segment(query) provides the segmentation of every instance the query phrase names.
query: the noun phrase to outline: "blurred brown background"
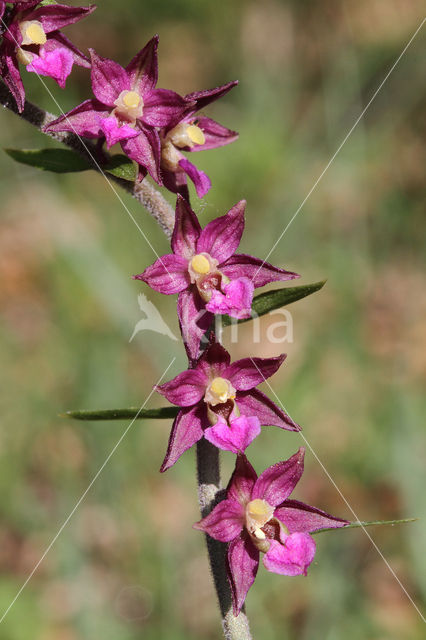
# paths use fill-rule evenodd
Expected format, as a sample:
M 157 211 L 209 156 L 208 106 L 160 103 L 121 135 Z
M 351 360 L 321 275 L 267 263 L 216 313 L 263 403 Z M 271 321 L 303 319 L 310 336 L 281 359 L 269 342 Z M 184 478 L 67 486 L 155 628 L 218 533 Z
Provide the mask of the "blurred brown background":
M 270 261 L 303 274 L 302 282 L 328 279 L 323 291 L 290 307 L 294 324 L 294 343 L 273 346 L 265 339 L 269 319 L 261 323 L 262 344 L 252 344 L 251 325 L 245 325 L 238 344 L 230 345 L 233 356 L 288 353 L 287 362 L 271 384 L 340 489 L 362 520 L 426 516 L 424 491 L 426 338 L 425 237 L 425 32 L 423 28 L 342 150 L 273 253 Z M 136 294 L 144 291 L 177 333 L 174 298 L 157 295 L 129 278 L 154 260 L 150 249 L 101 177 L 90 173 L 60 177 L 17 165 L 1 155 L 0 282 L 2 428 L 0 435 L 0 615 L 6 609 L 129 423 L 73 423 L 57 416 L 66 409 L 139 406 L 175 355 L 170 377 L 186 366 L 181 345 L 155 333 L 141 333 L 128 343 L 140 315 Z M 154 2 L 101 0 L 97 13 L 66 32 L 75 42 L 126 64 L 154 33 L 160 33 L 160 86 L 186 93 L 239 78 L 240 86 L 206 113 L 240 132 L 240 141 L 226 148 L 197 155 L 197 164 L 211 176 L 213 187 L 203 203 L 192 200 L 203 224 L 244 197 L 248 199 L 247 226 L 241 249 L 264 258 L 425 15 L 421 0 L 364 0 L 354 3 L 283 0 L 215 2 L 165 0 Z M 8 640 L 189 640 L 220 638 L 220 629 L 202 536 L 190 526 L 198 518 L 193 452 L 188 452 L 172 470 L 161 476 L 157 472 L 165 452 L 170 422 L 136 422 L 0 627 L 0 636 Z M 419 640 L 425 636 L 422 620 L 365 534 L 359 529 L 318 535 L 318 553 L 307 578 L 285 578 L 261 571 L 246 601 L 254 636 L 263 640 L 360 640 Z M 419 608 L 423 608 L 426 590 L 425 527 L 422 519 L 412 525 L 368 530 Z M 312 454 L 307 453 L 306 472 L 294 496 L 343 517 L 354 518 Z M 300 436 L 266 428 L 248 452 L 258 471 L 294 452 L 302 443 Z M 1 146 L 33 148 L 52 144 L 9 112 L 1 112 Z M 65 111 L 90 95 L 89 74 L 77 68 L 63 93 L 48 79 L 47 84 Z M 126 197 L 126 203 L 159 254 L 167 252 L 167 243 L 147 213 Z M 36 76 L 25 74 L 28 95 L 47 110 L 58 111 Z M 231 472 L 233 457 L 224 455 L 224 474 Z M 148 406 L 160 406 L 161 399 L 153 396 Z

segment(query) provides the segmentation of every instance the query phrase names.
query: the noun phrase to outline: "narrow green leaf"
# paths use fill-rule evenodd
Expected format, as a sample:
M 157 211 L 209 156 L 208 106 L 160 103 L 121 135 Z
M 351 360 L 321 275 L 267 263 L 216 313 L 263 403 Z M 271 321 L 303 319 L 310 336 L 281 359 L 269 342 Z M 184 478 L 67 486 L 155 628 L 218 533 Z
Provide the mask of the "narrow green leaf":
M 356 528 L 362 528 L 379 525 L 389 525 L 393 526 L 399 524 L 414 522 L 418 520 L 418 518 L 408 518 L 404 519 L 384 521 L 376 521 L 354 522 L 349 524 L 343 527 L 337 529 L 332 527 L 330 528 L 323 529 L 319 531 L 312 532 L 312 534 L 316 534 L 321 533 L 325 531 L 335 531 L 343 529 Z
M 5 152 L 17 162 L 44 170 L 59 173 L 79 172 L 87 170 L 91 168 L 89 163 L 81 156 L 71 150 L 67 149 L 46 148 L 42 149 L 21 150 L 17 149 L 5 149 Z
M 293 287 L 287 287 L 266 292 L 254 297 L 252 305 L 252 317 L 247 319 L 236 320 L 227 316 L 222 316 L 222 326 L 225 327 L 237 322 L 242 323 L 249 321 L 255 317 L 264 315 L 269 312 L 287 305 L 310 295 L 321 289 L 324 285 L 326 280 L 315 283 Z
M 122 154 L 118 154 L 111 157 L 109 162 L 102 167 L 105 171 L 119 178 L 132 182 L 136 181 L 136 171 L 137 171 L 135 163 L 126 156 Z
M 137 407 L 132 407 L 124 409 L 87 410 L 83 410 L 69 411 L 61 415 L 61 417 L 67 417 L 79 420 L 91 421 L 108 420 L 137 419 L 167 419 L 174 418 L 180 410 L 178 407 L 170 406 L 154 409 L 141 409 Z

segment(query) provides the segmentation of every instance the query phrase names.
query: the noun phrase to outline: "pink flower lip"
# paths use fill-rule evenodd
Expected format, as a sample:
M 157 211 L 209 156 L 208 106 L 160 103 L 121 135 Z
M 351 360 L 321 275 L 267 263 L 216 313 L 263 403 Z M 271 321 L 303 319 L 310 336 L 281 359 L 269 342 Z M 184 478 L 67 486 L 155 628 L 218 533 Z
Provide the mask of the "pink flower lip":
M 218 290 L 214 290 L 210 299 L 206 306 L 207 310 L 215 314 L 226 314 L 239 319 L 251 318 L 251 310 L 254 288 L 252 281 L 245 277 L 241 277 L 227 283 L 222 286 L 223 293 Z
M 222 420 L 218 420 L 215 425 L 204 430 L 204 437 L 218 448 L 236 453 L 244 452 L 254 439 L 260 434 L 261 430 L 259 419 L 254 416 L 249 418 L 242 416 L 232 419 L 229 424 Z
M 52 51 L 44 51 L 42 46 L 39 56 L 33 55 L 31 62 L 27 66 L 27 71 L 38 73 L 40 75 L 52 77 L 58 83 L 61 88 L 65 88 L 66 78 L 70 75 L 74 61 L 72 54 L 68 49 L 61 47 L 56 48 Z
M 117 143 L 123 140 L 127 140 L 138 136 L 139 132 L 133 127 L 128 124 L 124 123 L 121 124 L 114 115 L 106 117 L 98 116 L 99 128 L 101 129 L 105 136 L 107 147 L 110 148 Z

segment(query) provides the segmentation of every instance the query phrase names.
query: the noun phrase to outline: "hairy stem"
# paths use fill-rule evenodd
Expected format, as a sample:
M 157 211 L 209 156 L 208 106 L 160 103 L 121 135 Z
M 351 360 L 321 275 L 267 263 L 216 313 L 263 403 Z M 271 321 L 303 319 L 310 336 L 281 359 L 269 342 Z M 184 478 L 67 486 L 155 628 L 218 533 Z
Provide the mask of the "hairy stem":
M 105 175 L 101 166 L 109 161 L 110 156 L 91 142 L 71 133 L 44 133 L 43 127 L 55 120 L 56 116 L 27 101 L 23 112 L 19 114 L 14 100 L 5 84 L 0 79 L 0 104 L 7 108 L 45 134 L 72 149 L 84 157 L 96 171 Z M 144 206 L 161 227 L 165 233 L 167 237 L 171 237 L 174 225 L 174 212 L 172 207 L 159 192 L 146 180 L 138 184 L 134 184 L 130 182 L 109 174 L 106 178 L 110 184 L 115 183 L 132 195 L 138 202 Z
M 226 545 L 213 539 L 206 534 L 207 547 L 211 569 L 221 612 L 223 629 L 226 640 L 250 640 L 251 636 L 247 618 L 244 609 L 236 618 L 233 613 L 230 588 L 227 577 L 226 558 Z M 220 500 L 224 498 L 224 492 L 221 488 L 219 456 L 219 450 L 203 438 L 197 444 L 197 466 L 199 501 L 202 518 L 205 517 Z
M 206 536 L 209 559 L 221 612 L 223 629 L 226 640 L 251 640 L 248 620 L 243 610 L 236 618 L 233 614 L 230 589 L 227 578 L 226 561 L 226 545 Z M 203 438 L 197 445 L 197 466 L 199 501 L 202 517 L 206 516 L 223 497 L 220 478 L 219 451 Z M 107 175 L 107 181 L 117 184 L 133 196 L 138 202 L 144 206 L 161 227 L 169 239 L 174 228 L 174 211 L 158 190 L 145 180 L 137 185 L 111 175 Z M 102 165 L 108 162 L 110 156 L 96 144 L 71 133 L 52 133 L 47 135 L 77 152 L 85 158 L 97 172 L 103 174 Z M 55 120 L 55 116 L 27 101 L 23 112 L 19 114 L 15 103 L 4 83 L 0 79 L 0 103 L 43 133 L 43 127 Z

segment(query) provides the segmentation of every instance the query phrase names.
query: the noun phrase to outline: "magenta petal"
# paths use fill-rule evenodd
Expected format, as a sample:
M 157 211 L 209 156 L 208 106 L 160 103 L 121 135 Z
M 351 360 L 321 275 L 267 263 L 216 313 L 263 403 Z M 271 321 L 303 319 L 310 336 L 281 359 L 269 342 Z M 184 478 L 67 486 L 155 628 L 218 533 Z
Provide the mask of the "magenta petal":
M 4 41 L 1 52 L 3 59 L 1 67 L 1 77 L 15 99 L 19 113 L 23 111 L 25 103 L 25 92 L 20 73 L 17 59 L 14 50 L 16 48 L 5 42 Z
M 241 414 L 247 416 L 251 416 L 256 415 L 259 419 L 261 426 L 275 426 L 292 431 L 301 431 L 300 427 L 283 411 L 263 393 L 256 388 L 246 392 L 238 392 L 236 398 L 236 402 Z
M 188 261 L 174 254 L 168 254 L 159 258 L 151 265 L 145 269 L 143 273 L 134 276 L 134 279 L 142 280 L 153 289 L 167 295 L 178 293 L 187 288 L 190 284 L 190 280 L 188 272 Z
M 185 199 L 178 195 L 176 203 L 175 224 L 171 241 L 172 251 L 187 260 L 190 260 L 196 252 L 196 244 L 201 232 L 201 227 L 196 216 Z
M 164 89 L 155 89 L 144 96 L 144 106 L 142 120 L 148 125 L 156 127 L 167 127 L 173 123 L 177 123 L 181 119 L 188 107 L 187 103 L 180 95 L 173 91 Z
M 254 416 L 250 417 L 241 416 L 232 420 L 229 425 L 224 421 L 219 419 L 217 423 L 213 426 L 205 429 L 204 436 L 207 440 L 220 449 L 235 453 L 244 452 L 251 443 L 261 432 L 261 427 L 258 418 Z
M 139 135 L 139 131 L 135 130 L 132 126 L 125 124 L 120 125 L 115 116 L 112 115 L 106 118 L 99 118 L 99 125 L 105 137 L 108 148 L 121 141 L 135 137 Z
M 178 374 L 175 378 L 168 382 L 161 385 L 156 386 L 155 390 L 165 397 L 173 404 L 183 407 L 191 406 L 197 404 L 204 396 L 208 381 L 203 373 L 196 369 L 189 369 Z
M 25 17 L 26 20 L 38 20 L 42 25 L 45 33 L 47 33 L 61 29 L 66 26 L 77 22 L 90 14 L 97 8 L 94 4 L 88 7 L 74 7 L 58 4 L 53 4 L 40 7 L 26 16 Z
M 203 131 L 205 138 L 205 143 L 201 145 L 196 145 L 189 150 L 192 152 L 202 151 L 217 148 L 232 143 L 238 138 L 238 133 L 227 128 L 207 117 L 201 117 L 196 119 L 197 126 Z
M 240 278 L 230 282 L 223 286 L 224 294 L 217 290 L 213 290 L 211 299 L 206 305 L 206 309 L 216 314 L 227 314 L 238 319 L 246 319 L 251 317 L 251 308 L 253 297 L 254 287 L 250 280 L 246 278 Z
M 210 189 L 211 187 L 211 182 L 209 177 L 205 173 L 200 170 L 194 165 L 186 158 L 179 159 L 179 165 L 182 169 L 188 176 L 194 184 L 198 198 L 203 198 Z
M 138 166 L 138 170 L 137 181 L 140 182 L 146 177 L 148 172 L 146 168 L 139 164 Z
M 70 75 L 73 66 L 74 60 L 72 53 L 68 49 L 61 47 L 57 48 L 51 51 L 46 51 L 41 47 L 39 56 L 35 55 L 34 56 L 30 64 L 26 66 L 27 71 L 37 73 L 40 75 L 51 77 L 56 81 L 61 88 L 65 87 L 67 77 Z
M 50 34 L 46 42 L 43 46 L 44 51 L 51 51 L 58 48 L 64 48 L 71 52 L 73 59 L 74 63 L 85 68 L 90 68 L 90 60 L 67 38 L 60 32 L 55 32 Z
M 161 186 L 162 182 L 160 171 L 160 166 L 161 146 L 158 132 L 155 129 L 145 128 L 139 120 L 139 136 L 123 141 L 121 145 L 124 152 L 129 158 L 135 161 L 147 170 L 151 177 Z
M 242 391 L 250 390 L 263 382 L 277 371 L 285 359 L 287 354 L 283 354 L 279 356 L 268 358 L 259 358 L 257 357 L 241 359 L 231 364 L 223 376 L 230 380 L 233 385 L 237 390 Z
M 2 37 L 4 38 L 4 42 L 8 44 L 12 51 L 16 51 L 16 48 L 22 44 L 23 36 L 21 31 L 19 27 L 19 23 L 16 19 L 16 13 L 13 20 L 8 20 L 9 24 L 7 30 L 3 30 Z M 19 10 L 17 5 L 14 10 L 15 12 Z
M 244 530 L 241 536 L 230 542 L 228 549 L 227 561 L 228 577 L 231 589 L 234 615 L 237 616 L 243 607 L 246 596 L 256 577 L 259 564 L 259 552 L 252 543 L 247 533 Z
M 158 78 L 158 66 L 157 51 L 159 38 L 156 34 L 135 57 L 131 61 L 126 68 L 126 70 L 129 76 L 132 89 L 142 96 L 147 93 L 152 91 L 156 86 Z
M 252 494 L 252 499 L 260 498 L 266 501 L 272 506 L 278 506 L 291 494 L 294 488 L 302 476 L 304 465 L 303 463 L 305 450 L 301 447 L 298 452 L 286 461 L 279 462 L 265 470 L 259 477 L 254 486 Z
M 246 201 L 242 200 L 233 207 L 230 210 L 225 216 L 219 217 L 210 222 L 203 230 L 200 236 L 197 246 L 198 253 L 206 252 L 216 259 L 221 263 L 228 259 L 235 251 L 239 244 L 244 228 L 244 214 Z M 240 273 L 231 280 L 246 274 Z
M 164 187 L 173 193 L 179 194 L 181 196 L 188 202 L 190 197 L 187 182 L 187 177 L 184 171 L 180 171 L 174 172 L 166 170 L 163 167 L 161 171 Z
M 307 569 L 313 560 L 315 555 L 316 546 L 315 542 L 309 534 L 301 533 L 294 533 L 286 538 L 284 545 L 272 539 L 268 552 L 263 557 L 263 564 L 268 571 L 287 576 L 306 575 Z
M 226 368 L 229 366 L 230 360 L 230 354 L 219 342 L 213 342 L 203 353 L 196 367 L 203 371 L 206 376 L 212 377 L 221 376 Z
M 237 456 L 235 468 L 227 487 L 227 497 L 238 502 L 245 507 L 251 499 L 253 488 L 257 480 L 257 474 L 245 455 L 240 454 Z
M 200 351 L 200 344 L 214 317 L 211 313 L 207 311 L 195 287 L 191 287 L 180 293 L 178 297 L 178 314 L 181 331 L 185 347 L 188 357 L 191 361 L 198 359 Z
M 194 92 L 185 96 L 185 99 L 191 102 L 196 102 L 193 110 L 194 112 L 205 108 L 205 107 L 223 96 L 235 86 L 238 84 L 238 81 L 233 81 L 226 84 L 216 88 Z
M 91 56 L 91 77 L 93 93 L 100 102 L 114 108 L 114 103 L 122 91 L 131 89 L 129 78 L 127 72 L 115 61 L 99 56 L 93 49 L 89 49 Z
M 222 542 L 228 542 L 240 535 L 244 525 L 244 510 L 240 504 L 232 500 L 227 499 L 221 502 L 204 518 L 193 525 L 193 528 L 202 531 L 211 537 Z
M 285 281 L 294 279 L 300 277 L 298 274 L 278 268 L 257 258 L 244 254 L 235 254 L 225 261 L 227 262 L 221 265 L 221 270 L 230 280 L 243 276 L 251 279 L 255 287 L 258 288 L 275 281 Z
M 307 533 L 318 531 L 325 528 L 338 528 L 346 526 L 351 522 L 333 516 L 319 509 L 295 500 L 286 500 L 278 506 L 273 515 L 285 525 L 290 533 L 298 532 Z
M 160 470 L 162 473 L 175 464 L 179 457 L 203 437 L 203 424 L 206 420 L 204 407 L 197 406 L 184 409 L 180 411 L 173 424 L 170 436 L 166 455 Z
M 99 123 L 100 117 L 108 117 L 109 113 L 101 104 L 94 100 L 87 100 L 76 107 L 65 115 L 60 117 L 45 127 L 44 130 L 48 132 L 68 131 L 84 137 L 93 138 L 99 137 L 101 134 Z

